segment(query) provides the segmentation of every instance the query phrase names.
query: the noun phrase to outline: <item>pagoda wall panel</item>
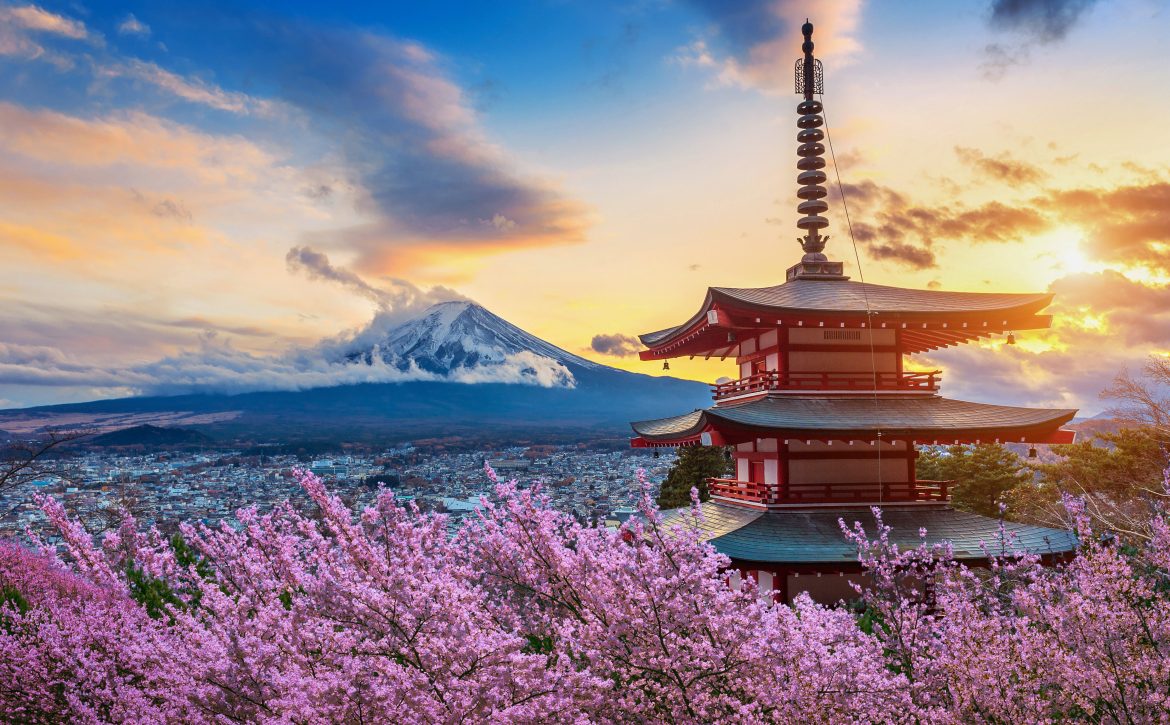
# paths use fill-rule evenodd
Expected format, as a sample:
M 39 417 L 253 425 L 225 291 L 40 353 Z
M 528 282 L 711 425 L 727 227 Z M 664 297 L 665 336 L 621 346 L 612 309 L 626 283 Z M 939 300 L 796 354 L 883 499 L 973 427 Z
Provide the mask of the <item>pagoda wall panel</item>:
M 759 349 L 764 350 L 777 346 L 779 341 L 779 330 L 771 330 L 763 333 L 759 338 Z
M 792 351 L 788 353 L 788 370 L 795 373 L 802 372 L 818 373 L 823 372 L 844 372 L 870 373 L 875 369 L 879 372 L 897 372 L 899 355 L 891 352 L 843 352 L 827 351 Z
M 788 461 L 789 484 L 836 484 L 873 482 L 876 488 L 879 477 L 878 473 L 879 463 L 876 456 L 872 458 L 855 458 L 793 459 Z M 905 457 L 883 457 L 880 462 L 881 480 L 886 483 L 905 483 L 910 480 Z M 846 492 L 844 497 L 853 497 L 853 492 Z
M 764 462 L 765 483 L 772 486 L 780 484 L 779 460 L 775 458 L 768 458 Z
M 736 463 L 736 479 L 740 481 L 746 481 L 750 480 L 750 460 L 746 458 L 737 458 Z
M 772 584 L 775 589 L 780 589 L 776 580 L 783 576 L 785 580 L 780 600 L 789 603 L 802 592 L 807 592 L 814 602 L 831 606 L 841 600 L 852 601 L 859 596 L 852 586 L 854 584 L 864 587 L 872 585 L 869 575 L 862 574 L 827 574 L 820 576 L 813 574 L 786 574 L 774 575 Z

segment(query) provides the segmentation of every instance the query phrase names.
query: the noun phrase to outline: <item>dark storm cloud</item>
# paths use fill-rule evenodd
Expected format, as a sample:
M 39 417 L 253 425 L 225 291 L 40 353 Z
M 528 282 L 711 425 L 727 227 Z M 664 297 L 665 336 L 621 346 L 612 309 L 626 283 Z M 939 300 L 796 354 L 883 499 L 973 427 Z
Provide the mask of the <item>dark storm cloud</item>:
M 990 10 L 989 23 L 994 29 L 1011 31 L 1023 34 L 1036 42 L 1044 44 L 1063 40 L 1073 26 L 1077 24 L 1084 13 L 1099 0 L 993 0 Z
M 1018 43 L 990 43 L 985 47 L 984 58 L 981 68 L 984 77 L 990 80 L 999 80 L 1013 67 L 1026 64 L 1030 59 L 1033 47 L 1053 44 L 1063 41 L 1071 30 L 1098 0 L 992 0 L 988 17 L 988 24 L 992 29 L 1009 33 L 1022 40 Z

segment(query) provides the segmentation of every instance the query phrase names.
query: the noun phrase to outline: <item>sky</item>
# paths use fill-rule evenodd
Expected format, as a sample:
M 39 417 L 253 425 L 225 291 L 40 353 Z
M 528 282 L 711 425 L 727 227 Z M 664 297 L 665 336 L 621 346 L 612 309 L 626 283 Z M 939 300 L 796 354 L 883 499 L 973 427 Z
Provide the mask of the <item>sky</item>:
M 322 356 L 350 340 L 366 339 L 439 301 L 467 298 L 564 349 L 625 370 L 663 375 L 658 366 L 637 360 L 636 335 L 681 323 L 700 307 L 707 286 L 755 287 L 780 283 L 801 254 L 796 238 L 796 119 L 793 68 L 807 16 L 825 69 L 825 109 L 841 185 L 831 196 L 828 253 L 855 279 L 905 287 L 1056 294 L 1053 328 L 920 356 L 911 364 L 944 370 L 943 393 L 951 398 L 1077 408 L 1090 415 L 1109 407 L 1098 395 L 1121 370 L 1139 371 L 1149 356 L 1170 353 L 1170 131 L 1170 8 L 1164 0 L 974 0 L 959 2 L 692 0 L 349 3 L 0 2 L 0 408 L 133 395 L 353 383 Z M 668 374 L 704 380 L 735 373 L 731 362 L 681 360 Z M 851 216 L 852 236 L 842 213 L 842 191 Z

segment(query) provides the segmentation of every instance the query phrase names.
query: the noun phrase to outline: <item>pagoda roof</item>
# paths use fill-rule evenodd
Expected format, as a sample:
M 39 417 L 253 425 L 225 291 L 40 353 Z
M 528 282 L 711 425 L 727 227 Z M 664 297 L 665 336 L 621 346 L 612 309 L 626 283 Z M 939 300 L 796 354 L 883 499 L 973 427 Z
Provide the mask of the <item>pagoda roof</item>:
M 737 561 L 776 564 L 857 564 L 857 549 L 844 537 L 838 522 L 843 519 L 851 529 L 854 522 L 860 522 L 870 536 L 877 537 L 877 523 L 869 507 L 843 507 L 775 510 L 763 512 L 707 501 L 702 506 L 702 519 L 694 519 L 688 507 L 662 511 L 663 525 L 669 527 L 680 525 L 699 527 L 701 536 L 722 553 Z M 919 535 L 920 526 L 927 529 L 926 544 L 950 541 L 957 560 L 977 561 L 986 559 L 981 543 L 993 553 L 999 552 L 999 520 L 940 506 L 925 507 L 887 505 L 882 508 L 883 523 L 891 527 L 890 540 L 902 549 L 917 547 L 923 540 Z M 1071 531 L 1034 526 L 1004 521 L 1009 551 L 1021 551 L 1041 555 L 1059 555 L 1075 549 L 1078 541 Z
M 915 324 L 914 334 L 921 338 L 907 340 L 911 351 L 922 351 L 968 341 L 977 337 L 1009 329 L 1016 330 L 1047 328 L 1051 321 L 1050 316 L 1036 314 L 1052 302 L 1052 293 L 1005 293 L 957 292 L 901 288 L 842 279 L 795 279 L 775 286 L 756 288 L 710 287 L 699 311 L 683 324 L 641 335 L 640 339 L 650 350 L 643 354 L 644 359 L 654 359 L 666 353 L 691 354 L 727 346 L 716 344 L 724 338 L 712 334 L 710 341 L 701 339 L 709 328 L 727 330 L 782 325 L 840 323 L 905 326 Z M 691 340 L 697 344 L 683 345 Z
M 863 398 L 857 397 L 772 395 L 736 405 L 709 408 L 667 418 L 631 423 L 632 428 L 644 445 L 686 445 L 698 442 L 703 433 L 715 432 L 726 443 L 755 438 L 765 433 L 771 436 L 828 440 L 875 440 L 879 431 L 884 439 L 904 438 L 926 442 L 936 440 L 945 443 L 957 441 L 1054 442 L 1051 438 L 1058 428 L 1075 416 L 1077 410 L 1015 407 L 954 400 L 935 396 Z

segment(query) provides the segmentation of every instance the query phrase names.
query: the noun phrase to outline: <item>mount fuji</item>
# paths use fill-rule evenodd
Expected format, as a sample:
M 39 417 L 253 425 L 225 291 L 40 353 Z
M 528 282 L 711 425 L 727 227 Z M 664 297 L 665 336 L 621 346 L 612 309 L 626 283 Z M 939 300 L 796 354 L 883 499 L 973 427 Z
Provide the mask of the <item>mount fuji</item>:
M 609 436 L 629 436 L 628 421 L 666 416 L 681 409 L 709 406 L 709 387 L 699 382 L 632 373 L 587 360 L 526 332 L 472 301 L 452 301 L 434 305 L 415 317 L 390 325 L 373 325 L 350 338 L 322 345 L 313 351 L 312 386 L 236 393 L 200 392 L 195 394 L 140 396 L 0 412 L 0 428 L 29 430 L 54 425 L 84 426 L 106 431 L 141 424 L 196 427 L 218 438 L 285 440 L 309 437 L 401 440 L 450 435 L 570 441 L 585 433 Z
M 380 362 L 403 371 L 419 370 L 460 382 L 488 381 L 496 372 L 501 379 L 497 382 L 519 382 L 551 387 L 574 387 L 573 370 L 598 370 L 606 367 L 566 351 L 528 333 L 472 301 L 451 301 L 433 305 L 420 316 L 393 327 L 369 346 L 370 331 L 351 342 L 356 348 L 343 355 L 345 362 L 370 365 Z

